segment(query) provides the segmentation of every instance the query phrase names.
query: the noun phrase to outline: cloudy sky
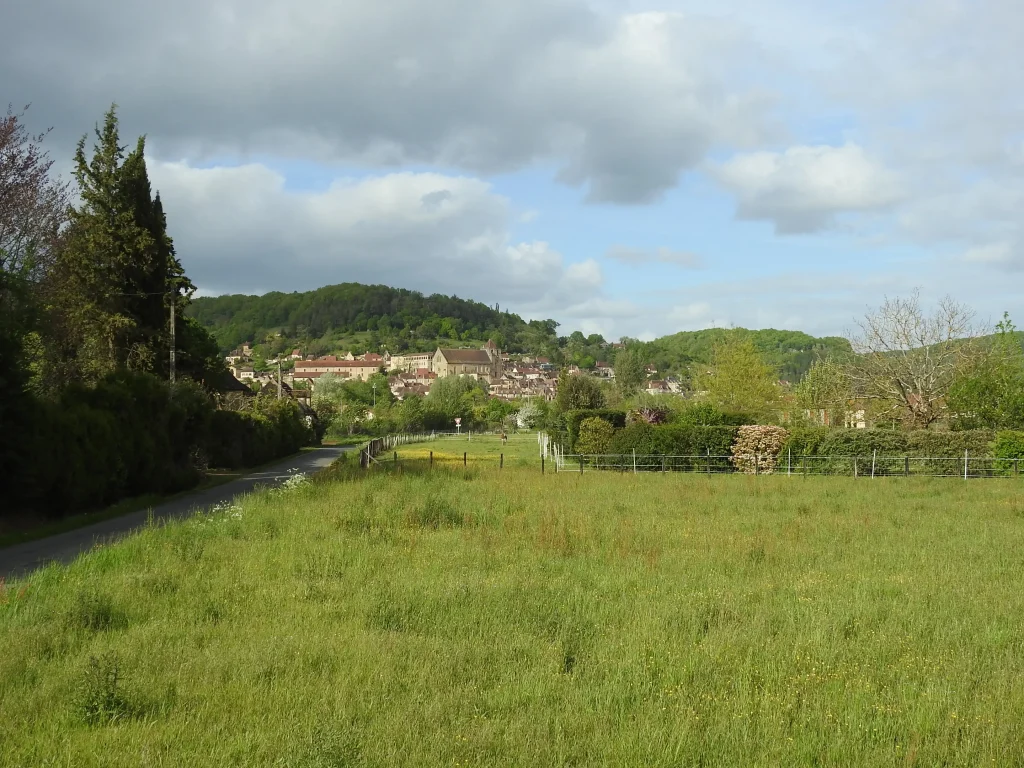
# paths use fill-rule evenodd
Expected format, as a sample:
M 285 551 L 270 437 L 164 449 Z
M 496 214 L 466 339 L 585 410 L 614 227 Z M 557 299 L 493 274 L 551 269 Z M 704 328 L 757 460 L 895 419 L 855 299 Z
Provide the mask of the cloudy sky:
M 1 95 L 17 107 L 29 102 L 32 128 L 53 127 L 49 149 L 62 163 L 111 102 L 119 103 L 124 138 L 148 134 L 151 177 L 163 196 L 180 257 L 204 294 L 303 290 L 345 281 L 371 282 L 463 296 L 616 338 L 732 324 L 841 334 L 868 307 L 918 288 L 928 303 L 950 293 L 993 321 L 1007 309 L 1024 325 L 1024 64 L 1024 5 L 1018 0 L 485 0 L 294 0 L 291 4 L 264 0 L 36 0 L 3 4 L 0 26 L 9 31 L 0 53 Z

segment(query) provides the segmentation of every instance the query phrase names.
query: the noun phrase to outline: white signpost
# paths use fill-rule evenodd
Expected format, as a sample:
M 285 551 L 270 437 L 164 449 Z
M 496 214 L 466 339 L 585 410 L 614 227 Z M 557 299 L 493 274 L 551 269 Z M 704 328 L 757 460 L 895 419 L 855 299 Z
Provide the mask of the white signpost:
M 454 419 L 458 434 L 461 434 L 461 419 L 462 418 L 458 417 Z

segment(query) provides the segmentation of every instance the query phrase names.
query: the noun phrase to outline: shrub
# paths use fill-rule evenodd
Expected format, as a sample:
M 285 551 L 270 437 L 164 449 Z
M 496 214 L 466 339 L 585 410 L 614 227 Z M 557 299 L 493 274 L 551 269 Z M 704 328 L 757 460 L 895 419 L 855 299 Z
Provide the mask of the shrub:
M 599 417 L 590 417 L 582 421 L 579 426 L 579 433 L 576 440 L 575 453 L 587 455 L 600 455 L 608 453 L 615 431 L 613 426 L 607 421 Z
M 996 461 L 996 469 L 1002 474 L 1007 474 L 1014 471 L 1019 471 L 1021 460 L 1024 460 L 1024 431 L 1001 431 L 996 434 L 992 447 L 992 454 L 1000 461 Z
M 786 429 L 774 426 L 747 425 L 739 427 L 735 441 L 732 446 L 732 463 L 739 471 L 750 474 L 762 473 L 767 474 L 772 473 L 775 469 L 779 454 L 789 435 Z
M 600 418 L 608 422 L 613 428 L 621 428 L 625 426 L 627 414 L 623 411 L 610 409 L 582 409 L 568 412 L 565 416 L 565 424 L 568 441 L 567 451 L 575 452 L 576 448 L 575 444 L 579 434 L 579 428 L 582 421 L 589 418 Z

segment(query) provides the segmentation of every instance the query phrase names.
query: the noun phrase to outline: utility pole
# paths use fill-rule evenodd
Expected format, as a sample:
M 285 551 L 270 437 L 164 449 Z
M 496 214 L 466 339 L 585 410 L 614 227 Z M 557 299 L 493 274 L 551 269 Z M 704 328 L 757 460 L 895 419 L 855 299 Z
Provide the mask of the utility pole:
M 277 366 L 278 370 L 277 383 L 277 398 L 280 399 L 282 398 L 282 365 L 280 359 L 278 359 Z
M 176 367 L 176 295 L 176 291 L 172 293 L 170 311 L 170 340 L 169 363 L 169 380 L 172 385 L 175 383 Z

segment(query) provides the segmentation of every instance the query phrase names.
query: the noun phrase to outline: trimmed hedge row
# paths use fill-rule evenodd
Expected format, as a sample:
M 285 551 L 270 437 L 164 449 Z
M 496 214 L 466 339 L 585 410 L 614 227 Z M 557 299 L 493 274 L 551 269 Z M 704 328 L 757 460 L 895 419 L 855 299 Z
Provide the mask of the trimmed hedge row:
M 92 387 L 71 387 L 54 403 L 28 398 L 21 409 L 7 420 L 6 429 L 16 436 L 17 451 L 7 451 L 3 467 L 18 480 L 9 484 L 6 510 L 58 517 L 108 505 L 124 498 L 152 493 L 171 493 L 195 486 L 201 478 L 202 456 L 208 456 L 212 465 L 232 468 L 265 461 L 294 452 L 310 441 L 311 432 L 297 404 L 291 401 L 267 401 L 256 414 L 220 411 L 198 384 L 185 380 L 172 387 L 162 380 L 143 373 L 117 372 Z

